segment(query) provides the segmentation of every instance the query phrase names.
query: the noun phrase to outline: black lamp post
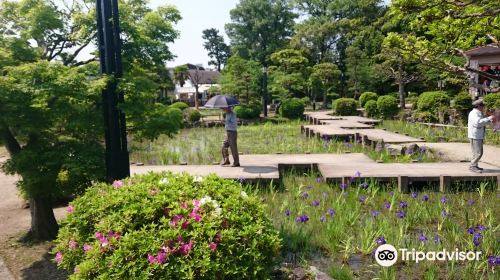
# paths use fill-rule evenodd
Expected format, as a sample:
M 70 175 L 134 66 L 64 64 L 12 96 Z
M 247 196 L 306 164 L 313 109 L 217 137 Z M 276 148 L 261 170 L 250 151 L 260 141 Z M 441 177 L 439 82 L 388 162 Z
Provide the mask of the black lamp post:
M 124 178 L 130 176 L 129 158 L 127 146 L 125 114 L 119 109 L 117 105 L 124 102 L 124 97 L 123 92 L 119 91 L 117 87 L 117 80 L 122 77 L 123 73 L 121 57 L 121 46 L 118 4 L 117 0 L 96 0 L 96 6 L 98 37 L 98 44 L 101 68 L 101 73 L 108 75 L 112 78 L 102 93 L 103 110 L 104 116 L 105 139 L 106 151 L 105 156 L 106 172 L 107 180 L 111 181 Z
M 264 117 L 267 117 L 268 113 L 267 115 L 268 96 L 268 90 L 267 86 L 268 80 L 268 74 L 267 67 L 265 66 L 263 67 L 262 68 L 263 77 L 262 88 L 262 95 L 263 111 Z

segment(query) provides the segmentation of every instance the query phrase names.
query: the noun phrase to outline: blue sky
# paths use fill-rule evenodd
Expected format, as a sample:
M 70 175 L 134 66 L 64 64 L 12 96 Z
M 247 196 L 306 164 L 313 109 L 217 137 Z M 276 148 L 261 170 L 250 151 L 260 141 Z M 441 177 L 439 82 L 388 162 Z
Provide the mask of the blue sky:
M 229 11 L 236 6 L 239 0 L 218 0 L 214 1 L 200 0 L 153 0 L 150 2 L 152 7 L 168 4 L 176 6 L 180 12 L 183 18 L 177 25 L 176 29 L 180 31 L 180 38 L 175 41 L 171 46 L 171 51 L 178 57 L 173 61 L 168 63 L 169 68 L 180 64 L 191 63 L 196 64 L 200 63 L 207 67 L 209 59 L 206 51 L 203 47 L 202 31 L 208 28 L 217 28 L 225 35 L 224 24 L 230 22 L 230 18 Z M 226 43 L 229 43 L 227 36 Z

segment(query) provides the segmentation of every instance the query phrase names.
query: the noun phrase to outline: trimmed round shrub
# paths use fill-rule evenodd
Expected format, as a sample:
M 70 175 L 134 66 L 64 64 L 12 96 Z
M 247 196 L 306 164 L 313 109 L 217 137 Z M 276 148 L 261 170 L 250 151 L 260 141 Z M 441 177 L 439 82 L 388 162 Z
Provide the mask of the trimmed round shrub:
M 380 96 L 377 101 L 377 110 L 379 114 L 382 118 L 387 119 L 392 118 L 398 114 L 399 110 L 398 103 L 398 99 L 392 96 L 387 95 L 385 96 Z
M 295 98 L 290 98 L 292 99 L 287 99 L 282 102 L 279 111 L 280 115 L 283 117 L 291 119 L 298 119 L 303 117 L 303 115 L 305 107 L 304 103 L 301 99 Z
M 281 240 L 270 219 L 266 216 L 260 198 L 242 192 L 241 184 L 212 175 L 207 177 L 195 177 L 164 172 L 133 177 L 122 181 L 116 181 L 111 185 L 101 183 L 90 187 L 84 195 L 74 200 L 67 208 L 68 214 L 61 227 L 53 251 L 58 267 L 74 272 L 70 279 L 268 279 L 275 263 L 274 259 L 279 255 Z
M 432 92 L 425 92 L 420 95 L 418 100 L 417 107 L 419 111 L 428 111 L 432 112 L 438 108 L 449 107 L 449 102 L 450 100 L 448 95 L 443 91 L 436 91 Z
M 462 92 L 455 96 L 453 100 L 453 108 L 458 111 L 462 112 L 463 111 L 467 112 L 471 110 L 472 110 L 472 99 L 469 93 L 465 92 Z
M 336 115 L 343 116 L 353 116 L 358 115 L 357 110 L 357 104 L 358 104 L 356 100 L 352 98 L 339 98 L 333 102 L 334 111 Z
M 368 117 L 377 117 L 378 115 L 377 105 L 377 101 L 373 100 L 369 100 L 365 105 L 364 108 L 366 113 Z
M 184 102 L 176 102 L 169 106 L 172 108 L 176 108 L 181 110 L 182 111 L 190 107 L 189 106 L 189 105 Z
M 241 105 L 237 106 L 233 109 L 236 114 L 238 118 L 247 120 L 256 119 L 260 117 L 260 115 L 261 109 L 259 104 L 253 104 L 249 105 Z
M 198 122 L 200 120 L 202 116 L 200 112 L 194 108 L 188 108 L 183 111 L 183 117 L 185 122 L 192 123 Z
M 359 99 L 360 105 L 360 106 L 364 108 L 367 102 L 371 100 L 376 101 L 377 101 L 378 97 L 378 94 L 374 92 L 365 92 L 363 93 L 362 93 Z
M 499 102 L 500 100 L 500 94 L 497 94 L 493 93 L 487 95 L 483 98 L 483 102 L 484 102 L 487 108 L 495 108 L 495 104 Z
M 417 109 L 418 111 L 416 115 L 417 119 L 424 121 L 428 121 L 433 122 L 439 120 L 439 113 L 441 113 L 448 109 L 450 104 L 450 99 L 446 92 L 442 91 L 435 91 L 433 92 L 425 92 L 420 95 L 417 104 Z

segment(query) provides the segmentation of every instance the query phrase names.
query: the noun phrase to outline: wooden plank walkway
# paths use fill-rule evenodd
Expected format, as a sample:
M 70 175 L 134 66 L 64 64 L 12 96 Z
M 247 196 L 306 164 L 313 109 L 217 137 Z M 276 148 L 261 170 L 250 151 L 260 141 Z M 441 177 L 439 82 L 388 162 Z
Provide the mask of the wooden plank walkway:
M 330 139 L 333 138 L 340 138 L 351 137 L 355 140 L 359 139 L 362 143 L 367 145 L 381 141 L 388 144 L 395 144 L 418 143 L 425 142 L 425 140 L 420 139 L 379 129 L 348 129 L 342 128 L 332 125 L 305 125 L 301 127 L 302 133 L 309 137 L 314 137 Z
M 356 172 L 361 172 L 360 179 L 372 179 L 382 181 L 398 181 L 398 186 L 401 191 L 407 192 L 410 182 L 440 182 L 440 191 L 446 191 L 452 182 L 459 181 L 495 180 L 500 184 L 500 168 L 487 164 L 481 164 L 485 169 L 483 174 L 472 173 L 468 169 L 468 163 L 453 162 L 449 163 L 390 163 L 386 164 L 376 163 L 363 154 L 352 153 L 354 154 L 294 154 L 272 155 L 240 155 L 241 167 L 224 167 L 217 165 L 179 165 L 157 166 L 135 166 L 131 167 L 132 174 L 144 174 L 150 172 L 170 171 L 176 173 L 186 173 L 196 176 L 205 176 L 213 173 L 227 179 L 239 180 L 243 179 L 249 182 L 280 180 L 281 170 L 286 167 L 309 168 L 318 170 L 327 182 L 344 182 L 351 177 L 356 177 Z
M 346 120 L 367 124 L 377 124 L 381 122 L 380 120 L 379 120 L 357 116 L 336 116 L 332 115 L 332 111 L 316 111 L 312 112 L 305 112 L 304 114 L 306 121 L 312 124 L 320 124 L 320 121 L 325 120 Z

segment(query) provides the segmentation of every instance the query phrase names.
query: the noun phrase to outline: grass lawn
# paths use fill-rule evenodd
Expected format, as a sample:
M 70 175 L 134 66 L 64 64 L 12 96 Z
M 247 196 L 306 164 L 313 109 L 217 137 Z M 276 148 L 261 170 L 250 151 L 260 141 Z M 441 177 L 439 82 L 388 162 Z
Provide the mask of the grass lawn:
M 360 181 L 352 182 L 347 186 L 329 185 L 316 178 L 315 174 L 287 174 L 281 186 L 257 190 L 256 194 L 262 196 L 275 227 L 280 231 L 284 240 L 283 258 L 285 262 L 314 265 L 327 272 L 335 279 L 500 279 L 500 271 L 494 271 L 488 261 L 488 256 L 500 256 L 500 195 L 492 190 L 494 183 L 485 183 L 475 186 L 457 186 L 463 191 L 467 188 L 470 192 L 443 193 L 435 192 L 435 187 L 415 188 L 412 194 L 398 194 L 396 186 Z M 398 248 L 407 248 L 425 252 L 443 250 L 454 251 L 456 247 L 461 251 L 482 251 L 482 259 L 477 262 L 441 261 L 405 262 L 399 262 L 390 268 L 383 268 L 376 264 L 372 255 L 378 245 L 386 242 Z
M 276 124 L 269 123 L 240 126 L 238 132 L 238 151 L 247 154 L 274 154 L 279 152 L 292 154 L 301 153 L 343 153 L 347 152 L 360 153 L 365 153 L 373 159 L 388 162 L 409 162 L 413 160 L 418 160 L 424 162 L 437 161 L 436 157 L 431 153 L 420 154 L 416 153 L 395 157 L 391 156 L 386 152 L 377 153 L 372 148 L 364 148 L 361 144 L 337 141 L 325 141 L 314 138 L 308 138 L 300 132 L 301 121 Z M 186 162 L 190 164 L 212 164 L 221 160 L 221 147 L 224 136 L 224 128 L 220 127 L 204 128 L 184 129 L 172 139 L 164 136 L 153 142 L 131 142 L 131 161 L 162 165 L 169 164 L 177 164 L 181 162 Z
M 467 128 L 465 127 L 460 128 L 448 127 L 432 127 L 425 125 L 401 121 L 386 120 L 379 126 L 394 132 L 406 133 L 413 137 L 424 137 L 427 142 L 469 142 L 467 135 Z M 485 144 L 500 146 L 500 133 L 495 133 L 489 127 L 486 131 Z

